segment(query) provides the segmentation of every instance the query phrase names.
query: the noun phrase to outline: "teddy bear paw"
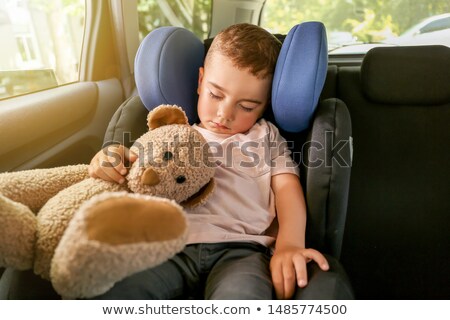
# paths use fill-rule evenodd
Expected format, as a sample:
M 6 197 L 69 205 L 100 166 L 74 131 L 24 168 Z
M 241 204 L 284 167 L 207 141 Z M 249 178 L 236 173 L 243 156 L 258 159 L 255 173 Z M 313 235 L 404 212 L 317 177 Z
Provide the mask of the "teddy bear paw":
M 118 192 L 116 193 L 107 193 L 94 197 L 83 205 L 71 221 L 56 250 L 52 261 L 51 272 L 51 279 L 54 287 L 62 296 L 70 298 L 91 297 L 104 293 L 108 290 L 117 282 L 130 275 L 157 265 L 167 260 L 184 248 L 187 228 L 185 215 L 181 206 L 170 200 L 151 196 Z
M 11 200 L 0 194 L 0 267 L 12 267 L 21 270 L 31 269 L 33 265 L 34 253 L 34 247 L 36 240 L 36 217 L 27 206 Z

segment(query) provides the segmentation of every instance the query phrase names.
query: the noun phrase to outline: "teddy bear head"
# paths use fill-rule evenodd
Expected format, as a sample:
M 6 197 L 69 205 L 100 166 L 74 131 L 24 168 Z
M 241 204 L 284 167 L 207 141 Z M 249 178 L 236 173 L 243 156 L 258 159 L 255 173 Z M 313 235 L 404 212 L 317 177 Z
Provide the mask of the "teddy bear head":
M 127 177 L 129 189 L 135 193 L 148 194 L 172 199 L 186 207 L 193 207 L 203 203 L 212 192 L 214 187 L 214 175 L 215 169 L 214 164 L 208 161 L 209 151 L 209 145 L 200 133 L 191 127 L 184 112 L 180 107 L 173 105 L 161 105 L 151 111 L 147 119 L 149 131 L 136 140 L 131 149 L 138 157 L 131 167 Z

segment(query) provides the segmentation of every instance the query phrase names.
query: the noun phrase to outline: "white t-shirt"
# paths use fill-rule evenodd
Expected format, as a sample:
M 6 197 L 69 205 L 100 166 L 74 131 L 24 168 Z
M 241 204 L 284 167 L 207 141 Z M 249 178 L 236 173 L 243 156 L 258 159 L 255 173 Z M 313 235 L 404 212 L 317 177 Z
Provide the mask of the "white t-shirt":
M 276 234 L 269 230 L 276 216 L 274 194 L 271 188 L 271 176 L 283 173 L 298 174 L 298 168 L 291 158 L 286 141 L 279 133 L 278 129 L 271 123 L 261 118 L 247 133 L 231 135 L 213 133 L 196 125 L 192 126 L 203 135 L 208 142 L 213 156 L 209 160 L 217 164 L 215 176 L 216 187 L 213 193 L 204 205 L 187 210 L 189 223 L 188 244 L 197 243 L 210 243 L 236 241 L 253 241 L 268 246 L 273 245 Z

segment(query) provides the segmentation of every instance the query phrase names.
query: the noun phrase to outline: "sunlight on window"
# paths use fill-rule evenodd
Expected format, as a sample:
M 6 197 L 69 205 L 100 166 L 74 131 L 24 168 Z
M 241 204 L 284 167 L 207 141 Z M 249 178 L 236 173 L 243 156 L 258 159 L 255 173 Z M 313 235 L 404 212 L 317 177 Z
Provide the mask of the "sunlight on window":
M 2 41 L 2 48 L 0 52 L 0 99 L 45 89 L 68 83 L 77 81 L 80 73 L 78 73 L 83 33 L 85 13 L 85 0 L 2 0 L 0 4 L 0 37 Z
M 139 31 L 141 40 L 150 32 L 154 29 L 163 26 L 177 26 L 189 29 L 201 39 L 207 38 L 210 27 L 211 12 L 212 0 L 138 0 L 139 26 Z
M 262 21 L 262 26 L 274 33 L 287 33 L 293 25 L 306 21 L 321 21 L 326 25 L 328 40 L 328 49 L 333 50 L 333 54 L 338 53 L 363 53 L 372 47 L 384 45 L 390 46 L 405 45 L 434 45 L 438 44 L 450 46 L 450 2 L 446 0 L 398 0 L 394 1 L 382 0 L 281 0 L 274 1 L 268 0 L 265 4 Z

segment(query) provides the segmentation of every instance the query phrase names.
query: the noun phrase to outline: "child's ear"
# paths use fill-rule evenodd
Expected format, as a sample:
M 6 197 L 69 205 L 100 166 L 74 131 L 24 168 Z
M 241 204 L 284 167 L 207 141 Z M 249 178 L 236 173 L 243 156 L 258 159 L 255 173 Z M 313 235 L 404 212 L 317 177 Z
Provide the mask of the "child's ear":
M 197 93 L 200 94 L 200 89 L 203 78 L 204 72 L 204 67 L 200 67 L 199 70 L 198 84 Z

